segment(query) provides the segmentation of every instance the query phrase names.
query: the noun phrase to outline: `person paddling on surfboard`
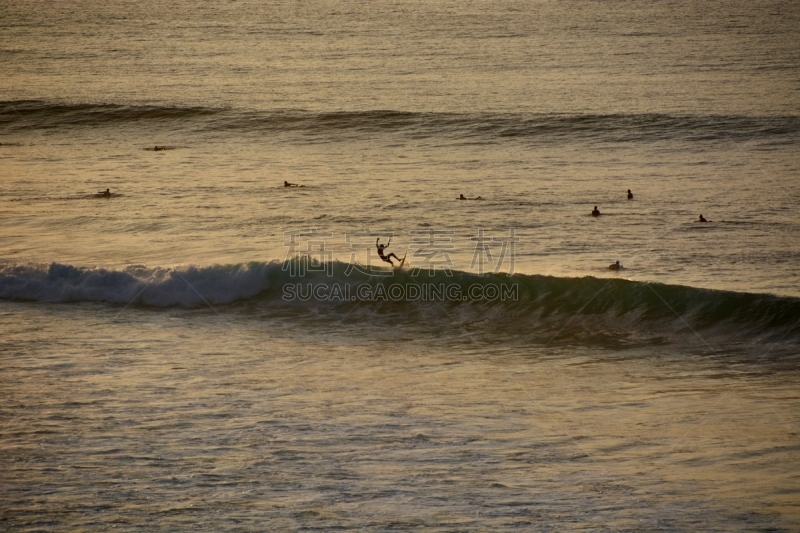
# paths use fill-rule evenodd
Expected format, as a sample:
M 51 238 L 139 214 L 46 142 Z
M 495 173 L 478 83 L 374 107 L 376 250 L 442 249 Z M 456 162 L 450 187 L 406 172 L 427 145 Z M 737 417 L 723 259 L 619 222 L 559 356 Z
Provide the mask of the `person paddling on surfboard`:
M 394 267 L 394 264 L 392 263 L 391 258 L 397 259 L 399 263 L 403 261 L 393 253 L 391 253 L 387 256 L 384 251 L 391 243 L 391 237 L 386 245 L 384 245 L 379 243 L 380 238 L 376 238 L 376 245 L 379 257 L 384 261 L 388 263 Z

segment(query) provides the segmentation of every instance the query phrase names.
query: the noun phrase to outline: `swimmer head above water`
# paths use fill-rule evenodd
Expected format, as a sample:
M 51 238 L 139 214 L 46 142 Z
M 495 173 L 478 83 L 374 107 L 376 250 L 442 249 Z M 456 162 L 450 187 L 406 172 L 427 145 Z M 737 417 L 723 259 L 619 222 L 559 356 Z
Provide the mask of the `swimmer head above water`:
M 591 215 L 595 217 L 600 216 L 600 211 L 599 211 L 597 206 L 594 206 L 594 208 L 591 214 Z

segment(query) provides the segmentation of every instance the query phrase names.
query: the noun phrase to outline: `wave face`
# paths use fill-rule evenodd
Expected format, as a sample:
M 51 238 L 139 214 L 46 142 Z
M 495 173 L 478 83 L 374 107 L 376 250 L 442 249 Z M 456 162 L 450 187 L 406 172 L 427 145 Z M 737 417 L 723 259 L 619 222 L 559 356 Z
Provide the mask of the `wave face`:
M 33 100 L 0 102 L 0 126 L 13 127 L 42 127 L 77 126 L 81 125 L 92 126 L 113 125 L 136 121 L 181 120 L 217 114 L 220 110 L 198 107 L 129 106 L 110 104 L 56 104 Z
M 633 330 L 644 328 L 666 337 L 678 330 L 696 332 L 713 330 L 732 335 L 800 343 L 800 333 L 794 329 L 800 321 L 800 299 L 770 295 L 731 292 L 615 279 L 567 278 L 533 275 L 478 275 L 456 271 L 450 276 L 438 271 L 433 275 L 403 271 L 386 278 L 347 271 L 348 264 L 337 262 L 324 265 L 330 272 L 306 272 L 304 277 L 293 277 L 289 267 L 299 264 L 276 261 L 221 266 L 165 268 L 128 267 L 122 270 L 78 267 L 56 263 L 37 266 L 10 265 L 0 268 L 0 299 L 57 303 L 74 302 L 101 302 L 124 305 L 194 308 L 219 305 L 223 313 L 227 304 L 242 303 L 268 306 L 279 310 L 329 312 L 337 319 L 357 306 L 369 313 L 425 323 L 438 319 L 471 324 L 491 321 L 494 333 L 550 335 L 554 332 L 574 336 L 629 336 Z M 409 286 L 423 287 L 423 291 L 409 290 Z
M 678 139 L 694 141 L 780 138 L 792 142 L 800 142 L 800 116 L 748 116 L 637 114 L 584 114 L 434 113 L 381 110 L 317 113 L 300 110 L 289 110 L 272 112 L 201 107 L 135 106 L 108 104 L 57 104 L 33 100 L 0 102 L 0 127 L 11 132 L 30 128 L 95 127 L 141 123 L 151 127 L 161 124 L 203 131 L 239 131 L 243 133 L 292 133 L 314 138 L 365 136 L 383 133 L 400 133 L 415 138 L 447 137 L 466 140 L 478 138 L 495 139 L 531 139 L 542 142 L 552 141 L 591 140 L 619 142 Z

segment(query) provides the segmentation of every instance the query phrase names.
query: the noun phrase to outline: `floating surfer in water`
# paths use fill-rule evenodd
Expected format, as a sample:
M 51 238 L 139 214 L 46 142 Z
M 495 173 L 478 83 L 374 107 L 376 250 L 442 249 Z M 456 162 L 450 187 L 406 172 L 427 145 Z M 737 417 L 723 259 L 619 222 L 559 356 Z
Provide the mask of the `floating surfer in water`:
M 391 253 L 387 256 L 384 251 L 391 243 L 391 237 L 386 245 L 384 245 L 379 243 L 380 238 L 376 238 L 376 245 L 379 257 L 384 261 L 388 263 L 394 267 L 391 259 L 394 258 L 400 263 L 403 261 L 393 253 Z
M 287 182 L 289 181 L 284 181 L 284 187 L 305 187 L 304 185 L 300 185 L 292 183 Z
M 629 188 L 627 191 L 627 198 L 628 200 L 633 199 L 633 194 Z
M 482 200 L 482 196 L 478 196 L 474 198 L 468 198 L 466 197 L 462 194 L 460 194 L 459 200 Z
M 600 211 L 599 211 L 597 206 L 594 206 L 594 208 L 591 214 L 593 217 L 597 217 L 600 216 Z
M 612 270 L 618 271 L 623 269 L 623 267 L 618 260 L 614 263 L 612 264 L 608 267 L 611 271 Z
M 698 222 L 710 222 L 706 218 L 705 219 L 701 213 L 699 216 Z
M 100 191 L 95 194 L 96 197 L 109 197 L 111 196 L 110 189 L 107 188 L 105 191 Z
M 154 146 L 153 151 L 163 151 L 167 149 L 167 147 L 165 146 Z

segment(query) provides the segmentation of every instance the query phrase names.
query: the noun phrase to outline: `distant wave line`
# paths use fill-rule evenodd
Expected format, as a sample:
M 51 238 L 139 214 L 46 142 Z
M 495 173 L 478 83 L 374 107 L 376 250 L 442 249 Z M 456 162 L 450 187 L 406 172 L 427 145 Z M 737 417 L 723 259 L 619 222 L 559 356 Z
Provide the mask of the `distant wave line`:
M 36 100 L 0 101 L 0 128 L 12 132 L 26 128 L 95 127 L 142 123 L 154 128 L 160 124 L 170 127 L 182 127 L 194 131 L 231 131 L 298 134 L 310 138 L 399 133 L 415 138 L 444 137 L 463 139 L 533 139 L 545 141 L 584 139 L 616 142 L 670 139 L 685 139 L 701 141 L 758 137 L 800 143 L 800 115 L 764 116 L 712 115 L 626 114 L 493 113 L 453 113 L 380 110 L 314 112 L 305 110 L 278 110 L 268 111 L 227 108 L 164 106 L 154 105 L 86 104 L 54 103 Z

